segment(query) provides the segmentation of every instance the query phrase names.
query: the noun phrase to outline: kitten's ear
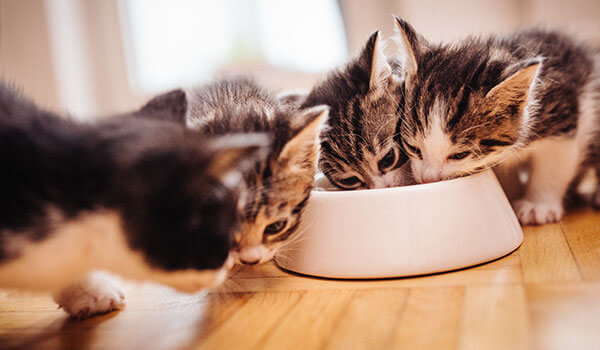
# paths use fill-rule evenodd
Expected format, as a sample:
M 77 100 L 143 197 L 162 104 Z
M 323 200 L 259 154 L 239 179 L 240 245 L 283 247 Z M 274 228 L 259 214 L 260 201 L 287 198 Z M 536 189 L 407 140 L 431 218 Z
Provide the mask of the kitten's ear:
M 187 99 L 185 91 L 181 89 L 178 89 L 165 93 L 155 97 L 145 104 L 135 115 L 142 118 L 148 118 L 174 122 L 185 124 L 185 121 L 187 109 Z
M 293 159 L 297 159 L 303 162 L 309 160 L 316 165 L 316 157 L 318 153 L 318 149 L 320 144 L 319 140 L 319 136 L 327 119 L 330 107 L 322 105 L 310 108 L 301 111 L 293 118 L 291 128 L 296 131 L 295 135 L 284 145 L 278 157 L 278 161 L 285 164 Z
M 536 84 L 536 80 L 542 65 L 541 59 L 536 59 L 524 63 L 520 69 L 504 80 L 492 88 L 486 95 L 486 103 L 490 103 L 500 108 L 504 108 L 516 105 L 521 113 L 530 99 Z
M 380 39 L 381 35 L 379 31 L 375 31 L 369 38 L 365 47 L 361 55 L 361 58 L 368 62 L 369 72 L 369 90 L 374 90 L 378 88 L 387 86 L 387 80 L 391 77 L 392 71 L 391 67 L 387 61 L 384 51 L 385 43 Z
M 412 26 L 405 21 L 395 16 L 395 33 L 394 40 L 399 47 L 402 73 L 403 73 L 403 77 L 408 83 L 418 71 L 417 58 L 420 54 L 423 47 L 428 45 L 425 39 L 418 35 Z
M 207 147 L 211 153 L 207 171 L 210 176 L 219 180 L 228 186 L 232 187 L 236 186 L 244 172 L 252 168 L 256 162 L 266 159 L 271 141 L 267 135 L 262 133 L 250 133 L 248 134 L 243 134 L 223 136 L 211 139 Z

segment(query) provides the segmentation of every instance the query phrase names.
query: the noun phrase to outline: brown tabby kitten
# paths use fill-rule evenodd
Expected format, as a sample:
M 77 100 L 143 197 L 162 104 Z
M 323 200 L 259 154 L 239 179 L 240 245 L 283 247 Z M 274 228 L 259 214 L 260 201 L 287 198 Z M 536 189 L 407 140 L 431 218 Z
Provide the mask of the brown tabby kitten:
M 176 90 L 157 97 L 141 110 L 186 108 L 187 112 L 184 121 L 189 128 L 199 130 L 210 136 L 240 133 L 269 132 L 273 140 L 267 161 L 258 162 L 252 171 L 245 173 L 246 190 L 241 194 L 241 226 L 234 236 L 235 240 L 233 254 L 237 262 L 250 265 L 266 262 L 278 251 L 295 232 L 300 222 L 302 214 L 314 184 L 314 178 L 319 147 L 319 134 L 328 114 L 328 108 L 324 106 L 301 110 L 289 103 L 283 103 L 251 81 L 244 79 L 218 81 L 189 91 Z
M 406 89 L 406 104 L 403 109 L 402 141 L 407 152 L 415 179 L 419 182 L 431 182 L 469 174 L 494 166 L 504 186 L 509 189 L 519 185 L 516 171 L 523 162 L 529 161 L 529 180 L 523 197 L 513 203 L 522 224 L 540 224 L 557 221 L 563 216 L 563 196 L 585 157 L 594 131 L 598 129 L 600 112 L 600 53 L 561 33 L 536 29 L 486 38 L 469 38 L 452 45 L 432 44 L 416 33 L 410 25 L 397 18 L 397 38 L 404 50 L 401 67 Z
M 328 77 L 311 91 L 302 104 L 303 108 L 323 104 L 329 105 L 331 109 L 327 127 L 321 136 L 321 155 L 319 161 L 319 168 L 335 186 L 345 190 L 356 189 L 377 188 L 409 184 L 412 180 L 404 166 L 407 158 L 400 145 L 399 138 L 399 110 L 403 103 L 403 95 L 400 82 L 394 74 L 392 69 L 393 61 L 388 62 L 384 54 L 379 32 L 375 32 L 371 35 L 359 57 L 350 62 L 342 68 L 330 73 Z

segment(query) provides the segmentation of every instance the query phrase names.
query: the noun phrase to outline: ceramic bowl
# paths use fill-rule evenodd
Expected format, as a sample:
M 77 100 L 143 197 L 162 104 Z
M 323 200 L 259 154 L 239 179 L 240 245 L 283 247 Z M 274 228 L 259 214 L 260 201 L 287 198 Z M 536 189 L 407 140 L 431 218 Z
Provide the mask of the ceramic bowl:
M 333 278 L 356 279 L 387 278 L 436 273 L 472 266 L 502 257 L 519 247 L 523 238 L 522 230 L 511 206 L 493 172 L 489 170 L 478 174 L 441 182 L 393 188 L 350 191 L 313 191 L 299 230 L 300 236 L 293 244 L 275 257 L 276 263 L 282 268 L 303 274 Z

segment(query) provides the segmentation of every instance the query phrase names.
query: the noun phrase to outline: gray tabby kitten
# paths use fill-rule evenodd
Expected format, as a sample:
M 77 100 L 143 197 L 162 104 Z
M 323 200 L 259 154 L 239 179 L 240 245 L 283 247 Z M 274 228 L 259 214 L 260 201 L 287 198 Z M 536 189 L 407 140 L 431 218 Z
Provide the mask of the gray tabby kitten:
M 284 103 L 251 81 L 244 79 L 219 81 L 187 91 L 177 90 L 158 96 L 141 110 L 185 108 L 187 112 L 182 120 L 189 128 L 202 131 L 207 136 L 228 135 L 232 133 L 268 132 L 272 139 L 269 155 L 265 161 L 257 162 L 254 168 L 245 174 L 246 189 L 242 192 L 240 201 L 241 221 L 240 228 L 234 234 L 233 256 L 237 262 L 250 265 L 266 262 L 272 258 L 276 251 L 285 245 L 296 231 L 313 186 L 319 147 L 319 134 L 328 114 L 328 108 L 324 106 L 300 110 L 291 103 Z
M 397 19 L 397 40 L 403 48 L 401 69 L 405 82 L 406 104 L 402 111 L 402 142 L 409 157 L 413 175 L 418 182 L 430 182 L 462 176 L 495 166 L 501 182 L 510 192 L 519 186 L 516 170 L 528 160 L 529 164 L 529 179 L 522 197 L 513 202 L 520 221 L 525 224 L 540 224 L 559 221 L 563 214 L 563 198 L 579 167 L 586 158 L 593 135 L 598 129 L 600 113 L 600 53 L 561 33 L 536 29 L 517 32 L 507 36 L 494 36 L 487 38 L 469 38 L 452 45 L 432 44 L 416 33 L 412 27 L 403 20 Z
M 330 114 L 327 127 L 321 136 L 321 153 L 318 165 L 333 185 L 345 190 L 388 187 L 409 184 L 413 182 L 405 166 L 407 158 L 400 145 L 399 118 L 399 110 L 403 104 L 402 84 L 393 73 L 394 62 L 386 60 L 379 32 L 375 32 L 370 37 L 360 55 L 340 69 L 334 71 L 321 83 L 314 87 L 302 104 L 303 108 L 323 104 L 330 105 Z

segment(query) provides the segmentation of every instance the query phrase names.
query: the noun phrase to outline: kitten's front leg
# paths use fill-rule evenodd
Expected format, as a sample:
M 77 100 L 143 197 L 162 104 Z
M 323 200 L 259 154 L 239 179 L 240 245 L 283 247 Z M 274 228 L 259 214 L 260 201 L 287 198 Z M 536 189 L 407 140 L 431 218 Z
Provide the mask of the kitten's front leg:
M 93 271 L 86 276 L 81 280 L 65 288 L 54 295 L 54 300 L 69 314 L 79 319 L 86 318 L 95 315 L 107 313 L 115 310 L 119 310 L 125 307 L 125 295 L 122 287 L 117 279 L 105 272 L 97 271 Z
M 579 161 L 575 139 L 550 139 L 541 141 L 534 145 L 531 154 L 531 160 L 530 177 L 524 198 L 515 202 L 515 210 L 522 224 L 543 224 L 560 221 L 564 212 L 563 205 L 563 199 L 569 185 L 575 175 Z

